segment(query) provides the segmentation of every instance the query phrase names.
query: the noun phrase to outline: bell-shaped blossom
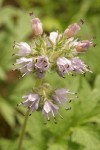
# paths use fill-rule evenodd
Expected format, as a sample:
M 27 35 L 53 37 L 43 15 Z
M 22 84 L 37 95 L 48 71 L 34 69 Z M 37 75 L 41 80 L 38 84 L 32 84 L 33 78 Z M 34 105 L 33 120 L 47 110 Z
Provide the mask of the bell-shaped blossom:
M 41 79 L 42 78 L 46 75 L 45 74 L 44 72 L 39 70 L 38 68 L 36 71 L 36 73 L 37 77 Z
M 75 47 L 77 52 L 83 52 L 87 50 L 90 46 L 94 46 L 93 45 L 92 41 L 86 40 L 85 40 L 78 42 L 78 43 Z
M 64 35 L 69 38 L 73 37 L 80 29 L 80 25 L 78 23 L 74 23 L 74 24 L 69 25 L 65 31 L 64 30 Z
M 42 23 L 41 22 L 39 18 L 37 18 L 33 17 L 32 20 L 32 29 L 33 33 L 35 36 L 42 35 L 43 31 Z
M 38 56 L 37 58 L 37 62 L 35 64 L 35 69 L 36 67 L 39 71 L 40 69 L 40 72 L 45 71 L 49 68 L 50 64 L 48 60 L 48 57 L 46 56 Z
M 25 99 L 18 105 L 22 105 L 21 104 L 25 107 L 29 108 L 30 112 L 31 113 L 39 108 L 39 106 L 40 98 L 38 94 L 29 93 L 29 94 L 23 96 L 22 98 Z
M 88 67 L 84 62 L 79 59 L 79 57 L 75 57 L 71 59 L 72 67 L 73 65 L 73 70 L 74 72 L 84 74 L 86 72 L 91 72 L 92 73 L 92 71 L 90 71 Z
M 30 71 L 31 73 L 34 68 L 33 61 L 33 59 L 31 58 L 27 58 L 23 57 L 21 58 L 16 60 L 15 69 L 19 70 L 22 74 L 22 77 L 30 73 Z
M 50 120 L 50 115 L 52 115 L 54 119 L 55 122 L 55 114 L 57 114 L 59 109 L 59 107 L 51 102 L 52 101 L 46 100 L 44 104 L 42 112 L 46 120 L 47 117 L 47 120 Z
M 52 96 L 53 100 L 57 103 L 61 105 L 67 103 L 65 102 L 70 102 L 71 100 L 71 98 L 69 98 L 69 94 L 76 94 L 74 93 L 69 91 L 68 89 L 62 88 L 63 89 L 59 89 L 55 90 L 53 95 Z
M 25 42 L 16 43 L 16 41 L 14 47 L 14 48 L 18 48 L 19 50 L 17 54 L 15 55 L 22 56 L 26 56 L 30 54 L 31 53 L 31 49 L 29 45 Z
M 58 72 L 60 76 L 65 77 L 63 76 L 67 73 L 68 75 L 70 71 L 73 70 L 71 63 L 72 62 L 68 59 L 64 57 L 59 57 L 57 60 L 57 62 Z

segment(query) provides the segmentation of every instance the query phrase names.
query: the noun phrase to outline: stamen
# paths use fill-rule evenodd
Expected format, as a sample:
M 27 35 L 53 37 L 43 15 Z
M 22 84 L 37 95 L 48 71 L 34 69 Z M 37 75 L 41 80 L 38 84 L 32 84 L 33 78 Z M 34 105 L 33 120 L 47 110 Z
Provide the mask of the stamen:
M 85 24 L 83 23 L 85 22 L 81 19 L 80 18 L 79 25 Z
M 56 118 L 54 117 L 53 116 L 54 120 L 54 123 L 57 124 Z
M 63 116 L 59 113 L 58 113 L 61 118 L 62 120 L 63 118 Z
M 64 108 L 67 110 L 71 110 L 71 107 L 66 107 L 68 108 Z
M 93 44 L 93 47 L 96 47 L 97 44 Z

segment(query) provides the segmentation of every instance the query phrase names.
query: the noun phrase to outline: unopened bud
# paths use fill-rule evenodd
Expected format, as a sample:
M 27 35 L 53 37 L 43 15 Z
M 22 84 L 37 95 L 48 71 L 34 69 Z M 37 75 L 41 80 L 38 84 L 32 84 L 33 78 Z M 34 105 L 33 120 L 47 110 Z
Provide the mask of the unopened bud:
M 80 29 L 80 25 L 78 23 L 74 23 L 74 24 L 68 26 L 68 28 L 64 31 L 64 35 L 69 38 L 74 36 Z
M 33 33 L 35 36 L 42 35 L 43 31 L 42 24 L 40 20 L 38 19 L 40 18 L 34 18 L 33 16 L 32 21 L 32 29 Z
M 81 41 L 75 46 L 77 47 L 75 47 L 77 52 L 83 52 L 87 50 L 90 46 L 93 46 L 93 43 L 92 42 L 88 40 L 83 40 L 85 41 Z

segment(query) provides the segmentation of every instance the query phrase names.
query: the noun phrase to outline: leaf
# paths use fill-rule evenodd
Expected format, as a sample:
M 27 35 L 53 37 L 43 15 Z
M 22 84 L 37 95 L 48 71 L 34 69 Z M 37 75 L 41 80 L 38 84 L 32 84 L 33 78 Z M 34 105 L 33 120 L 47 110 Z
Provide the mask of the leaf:
M 3 68 L 0 67 L 0 80 L 5 80 L 6 79 L 6 75 L 3 69 Z
M 74 128 L 76 129 L 74 130 L 71 137 L 72 141 L 84 146 L 87 150 L 97 150 L 98 149 L 99 150 L 100 148 L 100 144 L 99 137 L 93 132 L 95 131 L 91 131 L 90 128 L 76 127 L 78 128 Z
M 14 127 L 15 123 L 14 116 L 14 109 L 8 104 L 10 103 L 7 103 L 5 99 L 3 99 L 0 95 L 0 111 L 2 115 L 10 126 L 13 127 Z
M 96 78 L 94 86 L 96 89 L 100 89 L 100 76 L 99 74 Z
M 65 150 L 66 148 L 66 147 L 62 145 L 57 143 L 58 144 L 54 143 L 53 144 L 49 144 L 48 149 L 46 150 Z

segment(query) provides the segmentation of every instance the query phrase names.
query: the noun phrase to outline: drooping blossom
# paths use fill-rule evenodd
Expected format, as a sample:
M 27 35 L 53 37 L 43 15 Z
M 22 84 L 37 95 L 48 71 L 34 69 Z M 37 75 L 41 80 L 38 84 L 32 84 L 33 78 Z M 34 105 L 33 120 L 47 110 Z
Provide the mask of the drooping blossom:
M 31 53 L 31 49 L 29 45 L 25 42 L 21 42 L 19 43 L 15 42 L 14 48 L 18 48 L 19 50 L 17 54 L 15 55 L 22 56 L 26 56 L 30 54 Z
M 39 69 L 41 72 L 44 71 L 45 71 L 49 68 L 50 64 L 47 56 L 38 56 L 37 58 L 37 62 L 35 64 L 35 68 Z
M 38 109 L 39 107 L 40 98 L 38 94 L 29 93 L 28 95 L 25 95 L 21 97 L 24 99 L 19 105 L 21 105 L 21 104 L 25 107 L 26 107 L 30 110 L 30 114 L 34 111 Z
M 39 70 L 38 68 L 36 71 L 36 73 L 37 77 L 41 79 L 42 78 L 46 75 L 45 74 L 44 72 Z
M 78 42 L 76 46 L 75 47 L 77 52 L 83 52 L 87 50 L 90 46 L 94 46 L 93 45 L 92 41 L 87 40 L 83 40 L 83 41 Z
M 64 30 L 64 35 L 68 38 L 70 38 L 74 36 L 80 29 L 80 25 L 78 23 L 74 23 L 74 24 L 69 25 L 65 31 Z
M 79 57 L 75 57 L 71 59 L 72 67 L 73 65 L 73 70 L 74 72 L 84 74 L 86 72 L 91 72 L 92 73 L 92 71 L 90 71 L 88 67 L 84 62 L 79 59 Z
M 55 122 L 55 114 L 57 114 L 59 109 L 59 107 L 51 102 L 52 101 L 46 100 L 44 104 L 42 112 L 45 118 L 45 119 L 50 120 L 50 115 L 52 115 L 54 119 Z
M 43 29 L 42 24 L 39 18 L 37 18 L 33 17 L 32 20 L 32 27 L 33 35 L 38 36 L 38 35 L 42 35 L 43 31 Z
M 72 62 L 68 59 L 64 57 L 59 57 L 57 60 L 57 62 L 58 72 L 60 76 L 65 77 L 63 76 L 67 73 L 68 75 L 72 69 L 73 70 L 71 63 Z
M 53 100 L 57 103 L 61 105 L 65 104 L 66 102 L 70 102 L 71 100 L 71 98 L 69 98 L 70 93 L 71 94 L 76 94 L 74 93 L 69 91 L 68 89 L 62 88 L 63 89 L 59 89 L 55 90 L 53 95 L 52 96 Z
M 22 57 L 16 60 L 15 69 L 19 70 L 22 74 L 22 77 L 30 73 L 30 71 L 31 73 L 34 68 L 33 61 L 33 59 L 32 58 L 28 58 Z

